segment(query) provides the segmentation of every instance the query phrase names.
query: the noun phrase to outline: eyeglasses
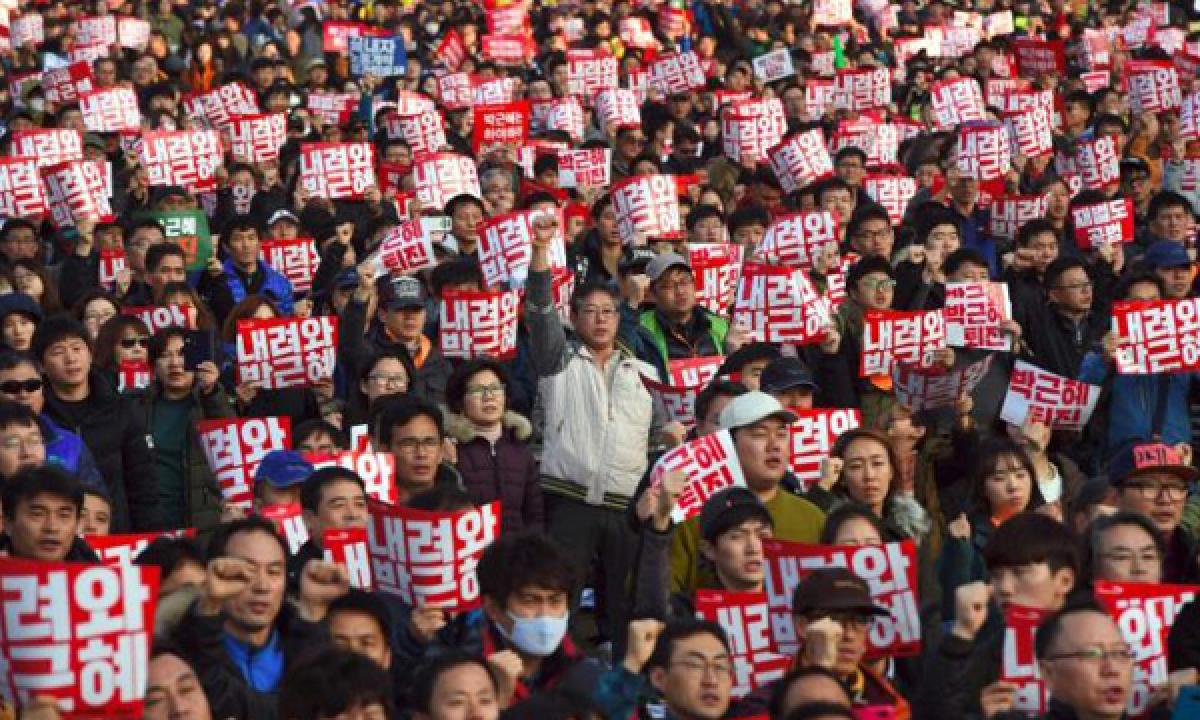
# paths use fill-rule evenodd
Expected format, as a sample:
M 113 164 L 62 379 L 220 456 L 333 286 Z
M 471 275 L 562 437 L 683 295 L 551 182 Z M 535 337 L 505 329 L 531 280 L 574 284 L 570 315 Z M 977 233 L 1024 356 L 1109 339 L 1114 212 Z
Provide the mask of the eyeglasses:
M 149 336 L 140 336 L 135 338 L 124 338 L 120 340 L 120 346 L 125 349 L 131 349 L 135 347 L 147 348 L 149 343 Z
M 477 385 L 467 387 L 465 394 L 469 396 L 487 397 L 488 396 L 498 396 L 504 394 L 505 388 L 504 384 L 497 383 L 489 385 Z
M 687 659 L 671 662 L 671 666 L 680 668 L 689 674 L 702 676 L 710 672 L 719 677 L 732 675 L 734 671 L 732 663 L 724 660 L 717 660 L 710 662 L 697 659 Z
M 882 240 L 893 236 L 893 230 L 889 227 L 887 228 L 871 231 L 862 230 L 856 233 L 856 238 L 863 240 Z
M 0 393 L 8 395 L 14 395 L 20 393 L 33 393 L 41 390 L 44 386 L 44 382 L 39 378 L 33 378 L 25 380 L 11 380 L 0 383 Z
M 404 374 L 371 374 L 368 378 L 377 385 L 382 387 L 399 388 L 406 388 L 408 384 L 408 376 Z
M 403 438 L 395 442 L 393 445 L 403 452 L 410 454 L 415 452 L 419 449 L 432 452 L 440 447 L 443 440 L 439 437 L 425 437 L 423 438 Z
M 874 292 L 880 290 L 889 290 L 894 289 L 897 283 L 894 279 L 864 279 L 860 281 L 861 286 L 868 292 Z
M 3 438 L 0 442 L 0 447 L 8 451 L 23 451 L 28 449 L 44 447 L 44 440 L 40 435 L 36 437 L 26 437 L 24 438 L 12 436 Z
M 610 307 L 585 306 L 581 308 L 579 314 L 582 316 L 592 318 L 611 318 L 617 316 L 617 309 Z
M 1054 286 L 1054 289 L 1069 290 L 1079 290 L 1090 289 L 1093 285 L 1091 281 L 1082 282 L 1069 284 L 1065 284 Z
M 1078 659 L 1089 664 L 1097 665 L 1104 661 L 1110 662 L 1116 665 L 1124 665 L 1131 664 L 1135 658 L 1135 652 L 1127 646 L 1118 648 L 1106 649 L 1098 646 L 1094 646 L 1075 652 L 1063 653 L 1047 656 L 1047 660 L 1068 659 Z
M 1125 489 L 1138 492 L 1143 500 L 1155 500 L 1164 495 L 1170 501 L 1179 501 L 1186 497 L 1188 489 L 1185 485 L 1177 484 L 1162 484 L 1138 482 L 1131 482 L 1124 485 Z

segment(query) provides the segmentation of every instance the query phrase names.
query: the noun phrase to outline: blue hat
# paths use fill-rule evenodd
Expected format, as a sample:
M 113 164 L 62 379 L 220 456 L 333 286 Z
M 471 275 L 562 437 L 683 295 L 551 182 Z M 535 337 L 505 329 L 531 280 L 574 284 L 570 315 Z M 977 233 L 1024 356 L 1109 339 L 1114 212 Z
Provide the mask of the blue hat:
M 293 450 L 273 450 L 264 455 L 255 473 L 255 486 L 264 482 L 269 483 L 273 488 L 280 489 L 303 483 L 314 471 L 314 466 L 299 453 Z
M 357 268 L 353 267 L 341 269 L 335 277 L 333 283 L 335 289 L 340 289 L 357 288 L 359 284 L 359 277 Z
M 40 322 L 43 318 L 43 312 L 41 307 L 31 296 L 21 293 L 14 292 L 0 296 L 0 321 L 12 313 L 22 313 L 28 315 L 36 322 Z
M 1187 266 L 1191 266 L 1192 262 L 1187 250 L 1182 244 L 1167 240 L 1160 240 L 1151 245 L 1143 255 L 1143 261 L 1150 269 L 1175 268 Z

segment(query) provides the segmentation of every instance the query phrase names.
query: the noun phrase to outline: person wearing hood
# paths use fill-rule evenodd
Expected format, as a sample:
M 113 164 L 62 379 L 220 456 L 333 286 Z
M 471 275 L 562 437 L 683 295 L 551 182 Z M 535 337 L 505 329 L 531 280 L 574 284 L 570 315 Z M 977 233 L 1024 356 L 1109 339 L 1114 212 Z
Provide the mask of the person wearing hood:
M 27 353 L 30 349 L 37 326 L 43 319 L 42 309 L 34 299 L 22 293 L 11 293 L 0 296 L 0 340 L 6 348 Z

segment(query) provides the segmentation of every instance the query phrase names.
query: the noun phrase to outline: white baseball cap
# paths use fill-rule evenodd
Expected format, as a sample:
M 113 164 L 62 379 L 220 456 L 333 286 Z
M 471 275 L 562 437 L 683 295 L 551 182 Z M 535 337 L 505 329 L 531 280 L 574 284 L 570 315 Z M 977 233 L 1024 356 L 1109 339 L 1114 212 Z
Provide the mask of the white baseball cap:
M 755 424 L 766 418 L 775 417 L 789 423 L 797 421 L 797 416 L 782 406 L 778 399 L 762 391 L 750 391 L 734 398 L 721 412 L 718 417 L 718 425 L 723 429 L 735 429 Z

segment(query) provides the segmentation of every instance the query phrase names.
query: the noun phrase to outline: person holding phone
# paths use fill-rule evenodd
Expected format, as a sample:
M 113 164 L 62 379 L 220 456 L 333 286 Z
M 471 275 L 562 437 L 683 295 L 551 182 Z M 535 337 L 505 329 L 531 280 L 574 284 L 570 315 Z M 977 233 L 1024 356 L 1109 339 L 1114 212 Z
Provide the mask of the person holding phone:
M 153 530 L 191 526 L 203 531 L 219 521 L 221 495 L 199 445 L 195 427 L 200 420 L 233 416 L 232 406 L 219 382 L 219 372 L 212 358 L 212 336 L 174 327 L 162 329 L 150 338 L 149 357 L 154 369 L 154 378 L 142 402 L 154 454 L 155 489 L 158 495 Z

